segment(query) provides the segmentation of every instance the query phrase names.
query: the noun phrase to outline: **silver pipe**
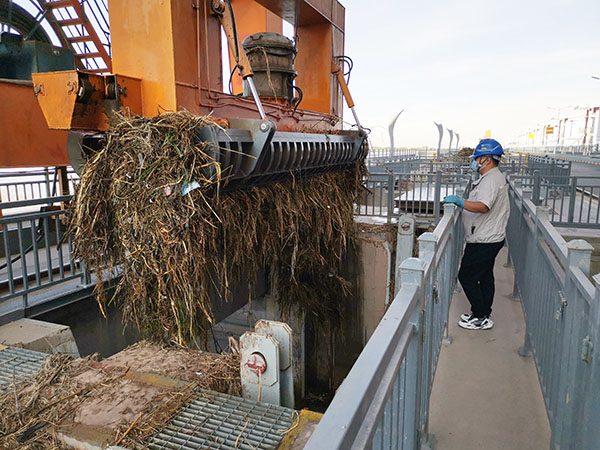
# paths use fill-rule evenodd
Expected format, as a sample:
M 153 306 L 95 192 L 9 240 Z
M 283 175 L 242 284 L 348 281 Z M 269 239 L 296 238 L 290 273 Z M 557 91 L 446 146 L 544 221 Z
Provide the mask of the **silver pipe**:
M 254 100 L 259 112 L 261 119 L 265 120 L 266 119 L 266 115 L 263 107 L 261 102 L 252 77 L 250 76 L 246 78 L 247 82 Z

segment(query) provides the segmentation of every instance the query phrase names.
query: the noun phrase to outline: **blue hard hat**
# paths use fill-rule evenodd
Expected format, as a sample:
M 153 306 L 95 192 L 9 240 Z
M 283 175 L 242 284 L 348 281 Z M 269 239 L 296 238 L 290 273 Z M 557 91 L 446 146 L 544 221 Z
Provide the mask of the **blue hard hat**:
M 503 148 L 499 142 L 493 139 L 482 139 L 479 143 L 475 149 L 474 153 L 469 158 L 476 158 L 487 155 L 490 156 L 497 156 L 499 157 L 505 154 L 504 153 Z

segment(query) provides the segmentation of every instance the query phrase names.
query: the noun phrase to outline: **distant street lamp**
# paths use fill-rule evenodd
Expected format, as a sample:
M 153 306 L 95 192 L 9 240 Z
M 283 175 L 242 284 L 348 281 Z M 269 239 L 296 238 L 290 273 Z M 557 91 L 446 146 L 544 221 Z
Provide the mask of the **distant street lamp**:
M 455 133 L 455 134 L 457 138 L 456 147 L 457 153 L 459 149 L 459 145 L 460 137 L 459 133 Z
M 399 112 L 391 122 L 389 126 L 390 146 L 390 156 L 394 156 L 395 151 L 394 146 L 394 134 L 393 132 L 395 124 L 397 120 L 404 110 L 404 109 Z
M 451 153 L 452 145 L 453 138 L 454 134 L 453 130 L 449 129 L 447 129 L 450 135 L 449 152 L 448 151 L 449 155 Z
M 444 128 L 442 124 L 439 124 L 435 122 L 433 123 L 437 126 L 439 134 L 439 139 L 437 151 L 437 156 L 439 157 L 441 149 L 441 147 L 443 136 L 443 132 Z

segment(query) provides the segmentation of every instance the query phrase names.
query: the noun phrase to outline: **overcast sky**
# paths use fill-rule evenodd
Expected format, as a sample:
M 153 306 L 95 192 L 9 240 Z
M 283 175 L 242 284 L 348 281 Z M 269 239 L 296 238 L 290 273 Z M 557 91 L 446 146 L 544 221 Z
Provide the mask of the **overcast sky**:
M 591 75 L 600 75 L 600 0 L 425 0 L 421 1 L 387 0 L 374 1 L 341 0 L 346 9 L 346 53 L 355 61 L 349 85 L 361 123 L 372 128 L 373 145 L 388 145 L 387 125 L 396 113 L 405 109 L 396 126 L 395 139 L 397 147 L 422 146 L 437 147 L 437 131 L 433 120 L 460 133 L 462 145 L 474 146 L 489 128 L 499 141 L 507 141 L 528 128 L 557 116 L 558 111 L 546 107 L 562 107 L 561 117 L 585 114 L 565 107 L 600 105 L 600 81 L 592 80 Z M 347 111 L 344 119 L 351 120 L 351 114 Z M 449 143 L 447 133 L 443 145 Z

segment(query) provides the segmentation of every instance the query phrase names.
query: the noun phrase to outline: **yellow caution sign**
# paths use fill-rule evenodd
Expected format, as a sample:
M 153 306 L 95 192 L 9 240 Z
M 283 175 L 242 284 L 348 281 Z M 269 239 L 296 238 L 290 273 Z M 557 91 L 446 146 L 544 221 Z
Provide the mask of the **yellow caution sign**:
M 531 133 L 529 135 L 528 133 L 528 138 L 530 139 L 534 139 L 534 135 L 535 134 Z

